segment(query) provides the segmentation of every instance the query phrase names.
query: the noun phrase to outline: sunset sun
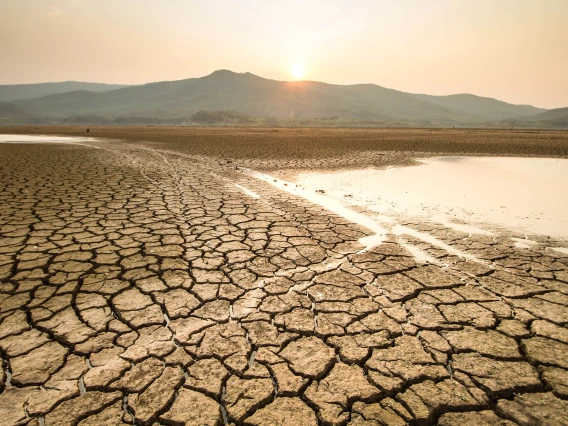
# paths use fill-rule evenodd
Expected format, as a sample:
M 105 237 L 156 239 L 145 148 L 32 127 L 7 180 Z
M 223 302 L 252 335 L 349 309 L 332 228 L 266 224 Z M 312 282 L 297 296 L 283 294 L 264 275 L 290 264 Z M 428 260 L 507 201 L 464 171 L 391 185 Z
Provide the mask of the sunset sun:
M 303 65 L 299 64 L 294 64 L 296 65 L 293 65 L 290 71 L 292 76 L 295 80 L 302 80 L 304 76 L 305 72 L 305 69 Z

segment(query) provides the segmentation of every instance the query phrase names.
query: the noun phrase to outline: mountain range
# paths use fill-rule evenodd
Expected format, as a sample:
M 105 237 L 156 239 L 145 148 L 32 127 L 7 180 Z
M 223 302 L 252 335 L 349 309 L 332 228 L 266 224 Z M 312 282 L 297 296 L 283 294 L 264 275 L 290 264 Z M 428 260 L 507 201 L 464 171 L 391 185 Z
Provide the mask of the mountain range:
M 57 94 L 74 91 L 83 90 L 95 92 L 103 92 L 128 87 L 127 85 L 106 84 L 98 83 L 91 83 L 68 81 L 67 82 L 51 83 L 26 84 L 14 85 L 0 85 L 0 102 L 8 102 L 31 99 Z
M 459 125 L 484 126 L 502 122 L 547 127 L 568 127 L 568 108 L 548 110 L 528 105 L 516 105 L 490 98 L 467 94 L 440 96 L 407 93 L 373 84 L 335 85 L 312 81 L 278 81 L 263 78 L 250 73 L 238 73 L 221 69 L 207 76 L 176 81 L 167 81 L 131 86 L 73 82 L 0 86 L 0 124 L 39 123 L 59 124 L 64 123 L 144 123 L 191 124 L 206 111 L 211 122 L 233 120 L 252 123 L 256 119 L 288 122 L 317 120 L 331 122 L 357 122 L 374 124 L 397 123 L 401 125 L 415 125 L 438 126 Z

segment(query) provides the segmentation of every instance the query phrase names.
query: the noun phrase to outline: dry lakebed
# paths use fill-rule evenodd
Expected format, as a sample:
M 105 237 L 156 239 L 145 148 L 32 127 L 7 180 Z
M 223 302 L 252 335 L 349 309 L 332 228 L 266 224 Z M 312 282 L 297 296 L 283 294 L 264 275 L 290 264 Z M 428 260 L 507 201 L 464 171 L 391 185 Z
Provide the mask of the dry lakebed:
M 568 416 L 568 132 L 525 131 L 361 129 L 91 128 L 0 128 L 0 425 L 173 425 L 567 425 Z

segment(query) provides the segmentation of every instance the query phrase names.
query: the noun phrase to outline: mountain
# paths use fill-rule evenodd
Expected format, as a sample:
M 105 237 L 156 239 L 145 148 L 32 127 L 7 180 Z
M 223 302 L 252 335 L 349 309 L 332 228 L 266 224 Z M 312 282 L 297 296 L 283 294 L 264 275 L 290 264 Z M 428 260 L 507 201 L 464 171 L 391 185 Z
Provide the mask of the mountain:
M 530 121 L 538 123 L 544 125 L 560 127 L 568 127 L 568 107 L 562 108 L 552 109 L 542 113 L 537 114 L 533 116 L 524 118 L 524 121 Z
M 204 77 L 170 82 L 162 82 L 130 87 L 102 93 L 97 93 L 83 90 L 48 96 L 38 99 L 15 102 L 37 114 L 41 114 L 48 110 L 51 115 L 65 116 L 71 114 L 97 114 L 111 116 L 124 115 L 137 116 L 188 116 L 197 110 L 220 110 L 235 111 L 253 116 L 285 118 L 320 117 L 339 116 L 345 119 L 423 120 L 461 121 L 477 119 L 473 115 L 420 100 L 406 93 L 371 84 L 344 86 L 308 81 L 291 82 L 270 80 L 248 73 L 241 74 L 223 70 Z
M 412 95 L 419 99 L 459 111 L 475 115 L 486 120 L 500 120 L 524 116 L 529 116 L 544 112 L 547 110 L 528 105 L 516 105 L 497 100 L 492 98 L 482 97 L 470 94 L 459 94 L 444 96 L 437 96 L 420 94 Z
M 102 92 L 127 87 L 126 85 L 120 85 L 96 83 L 89 83 L 68 81 L 68 82 L 10 85 L 0 85 L 0 102 L 10 102 L 18 100 L 32 99 L 46 96 L 56 94 L 79 90 L 86 90 L 94 92 Z
M 11 103 L 0 102 L 0 124 L 8 124 L 15 123 L 32 120 L 33 118 L 29 111 L 22 107 Z
M 372 84 L 336 85 L 312 81 L 279 81 L 267 79 L 248 73 L 237 73 L 226 70 L 218 70 L 207 76 L 176 81 L 166 81 L 102 91 L 84 89 L 52 94 L 38 98 L 12 101 L 10 108 L 21 108 L 26 117 L 37 117 L 55 123 L 161 123 L 180 124 L 193 121 L 197 111 L 211 111 L 204 122 L 213 123 L 220 117 L 229 117 L 233 120 L 249 120 L 253 117 L 262 117 L 266 120 L 277 119 L 320 119 L 355 120 L 379 123 L 399 123 L 409 125 L 476 125 L 540 113 L 546 110 L 524 105 L 513 105 L 493 99 L 469 95 L 436 96 L 411 94 Z

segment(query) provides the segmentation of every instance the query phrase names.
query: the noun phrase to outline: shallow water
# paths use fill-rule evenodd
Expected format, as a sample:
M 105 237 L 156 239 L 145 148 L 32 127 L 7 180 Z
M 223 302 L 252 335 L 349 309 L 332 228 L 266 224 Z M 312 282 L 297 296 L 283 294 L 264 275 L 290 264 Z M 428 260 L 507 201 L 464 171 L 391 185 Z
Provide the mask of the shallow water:
M 468 225 L 453 224 L 455 228 L 471 233 L 489 233 L 486 225 L 493 225 L 523 233 L 568 238 L 568 159 L 558 159 L 493 157 L 441 157 L 421 161 L 421 165 L 413 167 L 391 168 L 383 170 L 369 169 L 332 173 L 311 173 L 298 176 L 297 183 L 307 191 L 323 190 L 326 195 L 345 204 L 360 206 L 378 213 L 379 217 L 391 217 L 402 214 L 412 217 L 425 217 L 441 223 L 464 222 Z
M 99 141 L 95 138 L 85 137 L 77 137 L 45 135 L 22 135 L 4 134 L 0 134 L 0 143 L 16 143 L 21 144 L 32 143 L 36 144 L 40 143 L 58 143 L 79 145 L 97 148 L 96 146 L 87 145 L 86 142 L 92 142 Z
M 53 142 L 81 142 L 93 140 L 95 138 L 81 137 L 55 136 L 51 135 L 31 135 L 9 134 L 0 134 L 0 143 L 30 143 Z

